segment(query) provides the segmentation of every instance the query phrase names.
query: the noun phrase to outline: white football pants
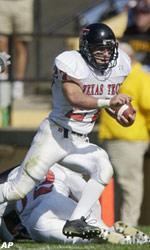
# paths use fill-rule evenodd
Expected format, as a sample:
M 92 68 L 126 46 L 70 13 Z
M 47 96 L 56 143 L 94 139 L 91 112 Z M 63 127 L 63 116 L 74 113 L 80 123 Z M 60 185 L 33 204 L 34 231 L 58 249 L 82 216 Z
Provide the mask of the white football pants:
M 75 237 L 74 239 L 68 238 L 62 233 L 63 227 L 67 220 L 69 219 L 77 204 L 77 203 L 68 197 L 66 197 L 62 194 L 54 190 L 47 195 L 45 195 L 34 200 L 32 205 L 33 209 L 25 210 L 20 216 L 22 223 L 26 228 L 30 235 L 33 240 L 43 242 L 51 242 L 55 241 L 75 243 L 78 242 L 91 242 L 87 240 L 82 240 L 81 238 Z M 95 210 L 93 213 L 91 209 L 91 214 L 89 215 L 88 222 L 96 226 L 105 227 L 99 216 L 95 218 Z M 100 213 L 100 208 L 95 204 L 96 209 L 98 209 L 97 214 Z
M 52 122 L 47 119 L 45 119 L 42 123 L 37 133 L 34 138 L 30 148 L 23 162 L 22 163 L 17 175 L 14 179 L 4 183 L 5 184 L 0 184 L 0 203 L 1 203 L 7 200 L 17 200 L 24 197 L 35 185 L 37 181 L 41 180 L 46 174 L 48 170 L 54 163 L 59 162 L 69 168 L 73 169 L 74 171 L 85 172 L 91 176 L 91 178 L 95 180 L 103 185 L 107 184 L 112 176 L 113 172 L 112 167 L 109 160 L 106 152 L 102 149 L 95 145 L 88 142 L 88 138 L 84 136 L 80 136 L 69 132 L 68 134 L 68 138 L 64 138 L 64 129 Z

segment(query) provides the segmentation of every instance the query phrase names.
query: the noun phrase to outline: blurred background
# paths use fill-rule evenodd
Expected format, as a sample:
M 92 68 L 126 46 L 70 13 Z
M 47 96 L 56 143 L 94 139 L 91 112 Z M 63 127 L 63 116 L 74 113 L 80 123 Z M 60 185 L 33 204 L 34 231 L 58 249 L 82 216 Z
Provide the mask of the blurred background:
M 27 150 L 35 132 L 42 119 L 46 117 L 51 109 L 51 81 L 53 69 L 53 62 L 56 55 L 63 51 L 73 49 L 78 49 L 78 38 L 80 29 L 86 25 L 95 22 L 103 22 L 109 25 L 113 30 L 116 36 L 119 41 L 125 41 L 131 45 L 136 52 L 137 57 L 141 62 L 145 70 L 150 74 L 150 9 L 146 8 L 142 4 L 137 10 L 137 1 L 133 0 L 54 0 L 34 0 L 31 8 L 33 21 L 33 26 L 30 32 L 17 32 L 14 28 L 14 32 L 6 32 L 0 28 L 0 50 L 3 51 L 6 45 L 4 36 L 8 39 L 7 44 L 7 49 L 11 57 L 12 63 L 8 70 L 7 74 L 0 78 L 0 172 L 13 166 L 18 164 L 23 158 Z M 144 171 L 145 175 L 144 184 L 144 197 L 140 222 L 142 224 L 150 224 L 150 218 L 149 214 L 150 208 L 150 197 L 147 195 L 150 191 L 150 186 L 149 182 L 150 174 L 150 152 L 148 151 L 145 156 Z M 135 11 L 141 11 L 143 16 L 147 15 L 149 21 L 146 20 L 149 24 L 147 29 L 138 33 L 137 30 L 131 29 L 132 32 L 127 32 L 132 27 L 135 16 Z M 23 39 L 23 45 L 25 50 L 26 59 L 24 63 L 24 72 L 20 75 L 16 73 L 17 57 L 17 53 L 19 49 L 15 43 L 18 37 L 21 42 Z M 98 143 L 97 126 L 91 135 L 91 139 L 94 143 Z M 11 1 L 14 6 L 16 1 L 20 2 L 24 0 L 0 0 L 0 6 L 2 2 Z M 24 10 L 22 6 L 21 15 L 24 15 Z M 150 88 L 147 90 L 150 92 Z

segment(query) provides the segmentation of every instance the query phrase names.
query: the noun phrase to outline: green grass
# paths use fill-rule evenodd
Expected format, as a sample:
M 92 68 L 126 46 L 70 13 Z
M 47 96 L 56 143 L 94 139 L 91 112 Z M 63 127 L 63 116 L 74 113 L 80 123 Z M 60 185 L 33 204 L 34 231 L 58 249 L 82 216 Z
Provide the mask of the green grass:
M 14 246 L 8 249 L 15 250 L 24 250 L 29 249 L 34 250 L 32 249 L 41 250 L 148 250 L 150 249 L 150 245 L 126 245 L 122 246 L 122 245 L 105 244 L 83 244 L 85 245 L 79 244 L 74 245 L 68 244 L 47 244 L 41 243 L 39 244 L 31 242 L 22 242 L 18 243 L 14 243 Z M 0 247 L 1 249 L 1 245 Z
M 24 250 L 28 249 L 34 250 L 32 249 L 41 250 L 150 250 L 150 244 L 146 245 L 119 245 L 107 243 L 103 244 L 95 244 L 91 243 L 81 244 L 73 244 L 75 245 L 70 244 L 66 244 L 54 243 L 56 244 L 36 243 L 31 241 L 25 240 L 21 240 L 19 241 L 14 243 L 14 246 L 9 248 L 11 250 Z M 140 227 L 141 230 L 146 233 L 150 235 L 150 227 Z M 1 248 L 2 244 L 1 242 L 0 245 L 0 249 L 7 249 L 5 248 Z
M 34 250 L 32 249 L 41 250 L 148 250 L 150 249 L 150 245 L 116 245 L 107 243 L 105 244 L 78 244 L 74 245 L 68 244 L 43 244 L 41 243 L 39 244 L 31 242 L 23 242 L 19 243 L 14 243 L 14 246 L 8 249 L 15 250 L 24 250 L 29 249 Z

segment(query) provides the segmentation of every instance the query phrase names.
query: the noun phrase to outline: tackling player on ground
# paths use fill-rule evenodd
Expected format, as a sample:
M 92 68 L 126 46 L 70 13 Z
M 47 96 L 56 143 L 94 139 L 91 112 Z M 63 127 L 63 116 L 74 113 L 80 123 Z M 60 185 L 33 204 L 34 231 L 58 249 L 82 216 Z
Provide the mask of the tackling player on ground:
M 39 183 L 33 190 L 26 195 L 24 199 L 12 202 L 4 203 L 0 205 L 0 218 L 1 222 L 0 227 L 0 236 L 3 241 L 12 241 L 19 237 L 27 237 L 38 242 L 48 242 L 50 243 L 55 242 L 68 243 L 66 242 L 75 243 L 87 243 L 94 242 L 87 239 L 82 239 L 77 237 L 73 238 L 67 238 L 62 232 L 63 227 L 67 219 L 69 219 L 79 200 L 82 194 L 82 191 L 86 183 L 81 174 L 78 174 L 70 170 L 63 167 L 59 164 L 55 164 L 48 172 L 44 180 Z M 98 243 L 107 242 L 117 244 L 148 244 L 150 241 L 150 237 L 142 232 L 140 232 L 135 228 L 128 227 L 123 222 L 116 222 L 113 227 L 110 228 L 105 225 L 101 218 L 101 207 L 99 202 L 96 202 L 92 208 L 87 218 L 88 223 L 95 225 L 100 228 L 100 233 L 94 240 Z M 17 213 L 24 227 L 19 224 L 11 229 L 12 235 L 7 229 L 6 224 L 10 225 L 7 217 L 6 223 L 2 218 L 3 215 L 10 217 L 8 213 L 12 211 L 12 209 L 17 211 Z M 7 177 L 8 171 L 6 171 L 0 175 L 0 182 L 8 177 L 8 182 L 15 177 L 19 166 L 11 171 Z M 27 230 L 29 236 L 25 235 L 24 226 Z M 10 216 L 13 216 L 12 212 Z

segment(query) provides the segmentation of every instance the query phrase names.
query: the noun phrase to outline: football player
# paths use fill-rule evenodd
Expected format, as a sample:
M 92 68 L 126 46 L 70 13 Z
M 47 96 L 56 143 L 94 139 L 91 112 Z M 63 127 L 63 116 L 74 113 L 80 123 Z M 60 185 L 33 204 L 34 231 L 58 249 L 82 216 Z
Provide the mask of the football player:
M 54 165 L 48 172 L 45 180 L 39 183 L 32 191 L 27 194 L 23 200 L 17 201 L 16 206 L 17 212 L 20 218 L 23 225 L 27 230 L 31 238 L 36 241 L 45 242 L 51 242 L 55 241 L 76 243 L 79 242 L 87 242 L 87 239 L 83 239 L 76 237 L 74 239 L 66 237 L 63 233 L 63 228 L 66 222 L 70 217 L 78 202 L 81 196 L 83 190 L 86 183 L 82 176 L 70 170 L 65 168 L 58 164 L 54 164 Z M 101 211 L 100 204 L 98 201 L 93 207 L 93 208 L 88 215 L 88 221 L 97 226 L 103 229 L 110 231 L 108 227 L 105 225 L 101 219 Z
M 27 194 L 23 200 L 19 200 L 16 202 L 4 203 L 0 205 L 0 216 L 1 220 L 0 227 L 0 236 L 3 240 L 8 241 L 14 241 L 13 236 L 8 230 L 4 219 L 3 221 L 2 217 L 5 213 L 5 219 L 7 218 L 6 215 L 13 210 L 17 210 L 16 211 L 23 225 L 23 229 L 26 228 L 29 235 L 28 237 L 35 241 L 42 242 L 64 242 L 77 243 L 81 242 L 83 243 L 92 242 L 87 239 L 85 234 L 85 240 L 78 237 L 73 238 L 68 238 L 64 235 L 62 231 L 65 223 L 70 217 L 77 204 L 77 203 L 81 196 L 83 190 L 86 183 L 82 176 L 72 171 L 65 168 L 58 164 L 55 164 L 48 172 L 44 180 L 39 183 L 32 191 Z M 101 210 L 100 203 L 96 202 L 92 208 L 87 218 L 88 222 L 95 225 L 100 228 L 100 234 L 96 237 L 97 242 L 101 241 L 105 242 L 125 244 L 133 244 L 135 243 L 130 235 L 125 236 L 121 233 L 116 233 L 114 228 L 110 228 L 104 224 L 101 218 Z M 13 180 L 18 172 L 19 166 L 10 172 L 8 176 L 8 181 Z M 19 227 L 19 231 L 17 230 L 18 224 L 14 229 L 10 230 L 13 232 L 15 239 L 18 234 L 22 236 L 22 227 Z M 1 181 L 2 181 L 8 172 L 1 175 Z M 115 224 L 118 231 L 119 229 L 118 224 Z M 141 245 L 144 242 L 140 241 Z
M 129 103 L 132 98 L 125 94 L 118 94 L 118 89 L 130 71 L 130 61 L 127 55 L 122 51 L 118 49 L 118 44 L 112 30 L 106 25 L 102 23 L 95 23 L 88 26 L 82 30 L 80 40 L 80 47 L 79 51 L 65 51 L 56 57 L 52 85 L 52 95 L 53 109 L 49 116 L 41 124 L 34 138 L 31 146 L 24 160 L 21 165 L 20 171 L 14 180 L 0 185 L 0 203 L 12 200 L 17 200 L 24 197 L 33 188 L 37 182 L 41 180 L 51 166 L 58 162 L 69 168 L 73 168 L 74 171 L 80 172 L 84 172 L 91 177 L 85 186 L 80 199 L 70 218 L 64 226 L 63 231 L 65 235 L 77 236 L 81 237 L 86 236 L 90 238 L 99 233 L 99 228 L 88 224 L 82 217 L 86 218 L 93 204 L 97 201 L 113 174 L 113 169 L 106 152 L 101 148 L 89 142 L 88 135 L 92 130 L 101 108 L 112 107 Z M 128 123 L 128 121 L 122 117 L 122 123 Z M 134 122 L 135 114 L 131 118 Z
M 24 226 L 28 231 L 31 239 L 36 241 L 47 242 L 57 241 L 70 242 L 87 242 L 87 240 L 82 240 L 79 238 L 69 239 L 63 234 L 62 230 L 66 220 L 70 217 L 72 212 L 76 206 L 77 202 L 81 195 L 83 189 L 86 182 L 81 175 L 74 172 L 63 167 L 59 164 L 55 164 L 48 172 L 45 178 L 30 192 L 26 195 L 24 199 L 16 201 L 2 203 L 0 206 L 0 238 L 5 241 L 13 241 L 16 237 L 14 234 L 14 230 L 18 238 L 18 233 L 15 229 L 19 227 L 12 228 L 17 225 L 12 225 L 11 230 L 8 230 L 7 226 L 9 222 L 9 214 L 13 215 L 13 212 L 16 211 L 21 221 Z M 89 219 L 92 223 L 96 223 L 104 229 L 108 229 L 101 219 L 101 209 L 100 204 L 98 201 L 93 208 L 92 212 L 94 216 L 89 215 Z M 7 180 L 9 181 L 13 180 L 16 176 L 19 170 L 19 166 L 6 171 L 0 175 L 0 184 Z
M 2 215 L 6 214 L 15 209 L 23 225 L 19 225 L 19 231 L 18 228 L 18 224 L 12 231 L 15 238 L 20 236 L 29 238 L 39 242 L 64 242 L 77 243 L 81 242 L 83 243 L 92 242 L 85 238 L 83 239 L 76 237 L 74 239 L 66 237 L 62 232 L 64 225 L 71 215 L 76 206 L 78 201 L 82 195 L 82 191 L 86 183 L 82 176 L 82 175 L 76 173 L 63 167 L 59 164 L 55 164 L 48 172 L 45 178 L 30 192 L 27 195 L 23 200 L 19 200 L 16 202 L 4 203 L 0 205 L 0 216 L 1 220 L 0 227 L 0 235 L 3 240 L 8 241 L 13 241 L 13 235 L 8 230 L 5 223 L 5 220 L 2 219 Z M 92 208 L 87 218 L 88 223 L 96 225 L 100 229 L 100 233 L 94 240 L 98 242 L 108 242 L 118 244 L 144 244 L 150 242 L 150 237 L 142 232 L 139 231 L 135 228 L 130 227 L 121 222 L 116 222 L 112 228 L 105 225 L 101 218 L 101 210 L 100 203 L 96 202 Z M 11 171 L 8 176 L 8 181 L 13 180 L 18 172 L 19 167 Z M 4 177 L 4 174 L 1 175 L 1 181 Z M 27 235 L 24 229 L 29 233 Z

